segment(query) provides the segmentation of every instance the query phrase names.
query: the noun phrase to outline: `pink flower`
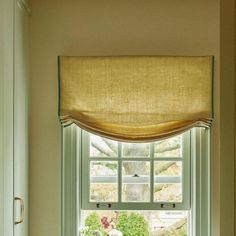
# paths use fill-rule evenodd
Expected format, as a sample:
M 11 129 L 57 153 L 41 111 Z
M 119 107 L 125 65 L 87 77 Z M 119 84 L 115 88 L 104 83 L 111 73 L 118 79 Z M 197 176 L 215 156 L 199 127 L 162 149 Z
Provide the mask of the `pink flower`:
M 101 222 L 106 230 L 109 226 L 108 218 L 104 216 L 104 217 L 101 218 Z

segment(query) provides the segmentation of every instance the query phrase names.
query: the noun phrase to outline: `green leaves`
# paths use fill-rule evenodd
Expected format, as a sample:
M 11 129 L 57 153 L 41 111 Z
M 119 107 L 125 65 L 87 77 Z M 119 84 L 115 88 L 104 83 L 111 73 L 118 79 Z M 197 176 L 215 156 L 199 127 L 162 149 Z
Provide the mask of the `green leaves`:
M 119 215 L 117 222 L 117 229 L 121 231 L 123 234 L 123 236 L 149 236 L 148 223 L 143 216 L 137 213 L 132 212 L 129 214 L 125 212 Z
M 104 231 L 103 232 L 103 228 L 100 218 L 96 212 L 95 212 L 93 213 L 92 213 L 86 218 L 85 223 L 85 227 L 86 225 L 89 229 L 87 233 L 83 235 L 90 236 L 101 235 L 105 236 L 106 235 Z M 101 232 L 100 234 L 98 233 Z

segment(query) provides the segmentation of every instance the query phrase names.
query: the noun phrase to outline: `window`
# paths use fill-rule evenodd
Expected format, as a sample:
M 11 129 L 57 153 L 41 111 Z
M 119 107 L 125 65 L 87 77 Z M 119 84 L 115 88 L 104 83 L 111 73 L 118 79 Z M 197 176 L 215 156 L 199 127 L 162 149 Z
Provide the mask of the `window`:
M 82 226 L 89 226 L 85 230 L 91 232 L 83 235 L 106 235 L 113 230 L 120 230 L 124 236 L 135 235 L 140 236 L 144 235 L 183 236 L 210 236 L 210 226 L 209 210 L 210 206 L 209 195 L 209 129 L 196 128 L 168 139 L 150 143 L 124 143 L 108 139 L 85 132 L 74 125 L 63 129 L 64 148 L 63 169 L 63 235 L 80 235 Z

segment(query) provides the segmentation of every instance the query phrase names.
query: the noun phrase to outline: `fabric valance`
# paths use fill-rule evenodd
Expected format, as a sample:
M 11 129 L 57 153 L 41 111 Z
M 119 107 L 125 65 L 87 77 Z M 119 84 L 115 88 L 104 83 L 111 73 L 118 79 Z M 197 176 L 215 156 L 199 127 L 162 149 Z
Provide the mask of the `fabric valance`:
M 210 126 L 213 118 L 213 57 L 209 56 L 196 57 L 152 56 L 127 56 L 105 57 L 64 57 L 59 57 L 59 114 L 62 124 L 66 125 L 74 123 L 87 131 L 118 140 L 133 142 L 151 141 L 174 135 L 196 126 Z

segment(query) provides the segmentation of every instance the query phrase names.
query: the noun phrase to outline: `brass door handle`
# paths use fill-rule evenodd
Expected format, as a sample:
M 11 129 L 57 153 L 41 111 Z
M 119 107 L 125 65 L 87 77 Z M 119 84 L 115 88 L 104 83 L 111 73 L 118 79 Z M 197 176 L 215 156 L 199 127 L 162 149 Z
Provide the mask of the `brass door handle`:
M 20 203 L 20 219 L 19 220 L 14 222 L 14 224 L 19 224 L 23 222 L 24 220 L 24 203 L 23 199 L 19 197 L 15 197 L 14 199 L 15 201 L 19 201 Z

